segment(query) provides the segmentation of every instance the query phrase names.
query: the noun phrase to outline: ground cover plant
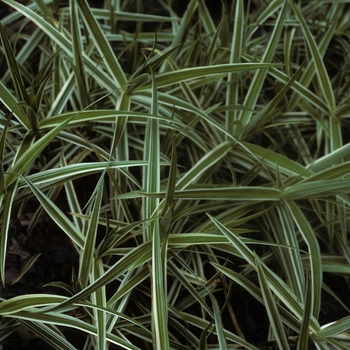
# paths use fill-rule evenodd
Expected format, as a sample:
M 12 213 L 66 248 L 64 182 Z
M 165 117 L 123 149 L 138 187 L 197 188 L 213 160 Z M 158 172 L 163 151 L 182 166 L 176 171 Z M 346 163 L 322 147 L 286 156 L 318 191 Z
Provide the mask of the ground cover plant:
M 190 0 L 186 2 L 113 0 L 103 2 L 39 0 L 25 2 L 2 0 L 0 72 L 1 125 L 0 146 L 0 338 L 4 348 L 67 349 L 344 349 L 350 348 L 348 219 L 350 202 L 349 85 L 349 43 L 350 5 L 344 1 L 229 1 L 217 2 Z

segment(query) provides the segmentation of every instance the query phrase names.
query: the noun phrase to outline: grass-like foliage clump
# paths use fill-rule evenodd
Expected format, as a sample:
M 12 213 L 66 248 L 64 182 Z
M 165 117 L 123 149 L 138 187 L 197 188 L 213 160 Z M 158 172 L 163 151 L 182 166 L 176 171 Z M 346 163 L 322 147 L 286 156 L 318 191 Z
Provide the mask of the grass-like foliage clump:
M 55 0 L 18 1 L 2 0 L 0 80 L 0 279 L 0 338 L 4 345 L 13 343 L 26 329 L 32 332 L 32 349 L 179 349 L 349 349 L 350 341 L 349 293 L 350 251 L 348 242 L 350 193 L 349 92 L 350 6 L 347 1 L 244 0 L 218 1 L 191 0 L 184 2 L 160 0 L 59 1 Z

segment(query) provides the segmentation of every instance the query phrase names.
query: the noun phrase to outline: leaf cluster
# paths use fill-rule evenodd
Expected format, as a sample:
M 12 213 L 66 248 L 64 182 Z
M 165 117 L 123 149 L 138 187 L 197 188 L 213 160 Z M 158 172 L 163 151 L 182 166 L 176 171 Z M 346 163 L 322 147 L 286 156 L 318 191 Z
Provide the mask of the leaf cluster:
M 4 107 L 0 114 L 0 276 L 3 287 L 10 285 L 6 275 L 9 253 L 10 233 L 29 211 L 31 215 L 29 222 L 21 224 L 27 236 L 36 235 L 35 227 L 49 221 L 52 235 L 63 235 L 71 244 L 78 257 L 76 268 L 71 269 L 70 281 L 49 281 L 45 288 L 56 288 L 54 293 L 22 294 L 0 300 L 0 338 L 4 341 L 19 327 L 26 327 L 55 349 L 73 349 L 77 346 L 66 335 L 67 327 L 84 333 L 84 349 L 230 349 L 287 348 L 348 349 L 350 324 L 348 294 L 349 262 L 348 223 L 350 183 L 349 108 L 349 4 L 345 1 L 321 1 L 299 2 L 291 0 L 221 2 L 221 14 L 212 14 L 206 1 L 190 0 L 181 17 L 170 2 L 154 0 L 154 13 L 141 1 L 105 1 L 103 8 L 92 7 L 86 0 L 71 1 L 64 6 L 55 0 L 36 0 L 25 5 L 13 0 L 1 0 L 13 10 L 1 20 L 0 99 Z M 40 248 L 27 262 L 13 283 L 17 283 L 48 254 Z M 338 312 L 325 319 L 329 297 Z

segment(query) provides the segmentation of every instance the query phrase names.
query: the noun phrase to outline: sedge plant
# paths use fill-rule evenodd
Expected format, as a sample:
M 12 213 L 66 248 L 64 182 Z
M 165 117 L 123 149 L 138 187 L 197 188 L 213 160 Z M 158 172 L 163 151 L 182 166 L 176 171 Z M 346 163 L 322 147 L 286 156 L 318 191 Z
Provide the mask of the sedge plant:
M 1 20 L 0 97 L 3 106 L 0 116 L 0 272 L 2 288 L 0 304 L 0 339 L 5 344 L 20 327 L 24 327 L 55 349 L 216 349 L 348 349 L 350 324 L 348 296 L 349 263 L 348 222 L 350 183 L 350 147 L 346 136 L 349 128 L 348 32 L 350 8 L 347 2 L 275 0 L 221 2 L 220 11 L 212 12 L 208 1 L 189 0 L 183 10 L 170 1 L 105 1 L 100 8 L 85 0 L 70 1 L 64 4 L 54 0 L 28 1 L 25 5 L 13 0 L 2 0 L 1 5 L 11 9 Z M 77 259 L 69 265 L 70 276 L 67 280 L 43 279 L 41 292 L 31 293 L 25 290 L 10 297 L 4 293 L 51 257 L 43 247 L 32 254 L 12 281 L 7 278 L 12 232 L 19 224 L 26 237 L 34 240 L 39 225 L 48 222 L 47 235 L 65 237 Z M 74 329 L 82 345 L 67 334 Z M 23 219 L 28 212 L 31 220 Z

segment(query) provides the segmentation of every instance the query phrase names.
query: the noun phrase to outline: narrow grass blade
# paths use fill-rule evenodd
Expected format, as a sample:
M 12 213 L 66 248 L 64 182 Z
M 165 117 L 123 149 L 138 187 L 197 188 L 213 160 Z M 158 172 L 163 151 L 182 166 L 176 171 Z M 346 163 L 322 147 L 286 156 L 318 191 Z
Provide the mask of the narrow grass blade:
M 11 0 L 3 0 L 3 2 L 15 9 L 21 14 L 25 15 L 28 18 L 33 22 L 40 28 L 61 48 L 67 53 L 69 57 L 73 57 L 72 48 L 72 44 L 70 40 L 53 26 L 52 23 L 47 22 L 44 18 L 32 11 L 30 7 L 25 6 L 15 1 Z M 110 76 L 105 74 L 105 72 L 92 61 L 87 55 L 83 53 L 84 63 L 87 71 L 97 79 L 104 86 L 108 89 L 108 91 L 114 92 L 119 89 L 116 89 L 116 84 Z M 114 58 L 111 60 L 115 60 L 115 56 Z
M 283 155 L 278 153 L 255 144 L 251 143 L 243 142 L 244 146 L 251 152 L 253 153 L 267 165 L 270 169 L 275 169 L 277 163 L 280 171 L 280 172 L 286 175 L 294 175 L 302 177 L 306 177 L 310 176 L 314 174 L 314 172 L 295 161 Z
M 71 298 L 66 301 L 62 302 L 62 304 L 52 309 L 60 309 L 65 307 L 88 296 L 95 291 L 101 287 L 106 285 L 112 281 L 116 279 L 126 271 L 132 270 L 137 267 L 144 264 L 150 260 L 152 256 L 151 249 L 151 242 L 149 241 L 140 245 L 133 249 L 122 258 L 116 263 L 109 268 L 104 274 L 93 283 L 89 285 L 84 289 Z
M 27 295 L 22 295 L 18 296 L 5 300 L 0 303 L 0 314 L 3 316 L 7 315 L 8 316 L 13 315 L 22 311 L 30 313 L 45 314 L 49 308 L 55 305 L 65 302 L 68 298 L 63 296 L 51 294 L 29 294 Z M 101 305 L 95 304 L 85 301 L 79 302 L 67 308 L 68 312 L 76 307 L 83 307 L 87 309 L 103 311 L 110 314 L 116 315 L 122 318 L 126 321 L 136 326 L 149 333 L 151 332 L 139 322 L 134 319 L 114 310 L 110 307 L 105 307 Z
M 54 348 L 62 350 L 75 350 L 76 348 L 64 338 L 63 334 L 59 330 L 58 328 L 52 325 L 48 325 L 38 322 L 34 322 L 26 320 L 21 320 L 21 324 L 22 324 L 29 330 L 38 336 Z
M 324 156 L 317 159 L 314 163 L 310 165 L 310 169 L 314 172 L 320 172 L 328 168 L 330 168 L 336 164 L 342 163 L 350 154 L 350 143 L 347 143 L 347 144 L 341 147 L 334 151 L 324 155 Z
M 329 168 L 323 168 L 325 169 L 319 171 L 313 175 L 299 182 L 299 184 L 304 183 L 313 183 L 311 182 L 330 180 L 340 179 L 350 173 L 350 161 L 347 161 L 333 166 Z M 334 159 L 336 160 L 335 156 Z
M 210 295 L 212 301 L 214 314 L 214 317 L 216 329 L 218 340 L 219 349 L 222 350 L 228 349 L 227 348 L 226 336 L 225 338 L 223 323 L 221 319 L 219 307 L 217 300 L 212 296 Z
M 322 267 L 320 250 L 319 243 L 318 243 L 314 232 L 308 221 L 300 208 L 295 202 L 291 201 L 286 201 L 286 204 L 290 211 L 296 224 L 306 243 L 308 247 L 310 256 L 309 255 L 310 263 L 310 275 L 311 279 L 310 281 L 311 285 L 312 297 L 312 310 L 311 314 L 317 319 L 320 311 L 321 302 L 322 276 Z
M 21 270 L 19 274 L 15 279 L 11 281 L 11 285 L 12 285 L 18 282 L 35 263 L 37 260 L 41 255 L 41 253 L 40 253 L 32 256 Z
M 288 2 L 292 8 L 300 24 L 305 36 L 306 41 L 308 45 L 312 55 L 317 76 L 319 80 L 321 91 L 322 89 L 324 99 L 325 99 L 329 108 L 331 112 L 335 111 L 336 105 L 332 85 L 329 78 L 321 55 L 314 38 L 301 12 L 299 7 L 292 0 L 288 0 Z
M 177 160 L 175 143 L 173 141 L 172 148 L 172 155 L 170 168 L 169 173 L 169 178 L 168 182 L 162 211 L 160 215 L 161 216 L 160 225 L 160 233 L 162 237 L 168 236 L 171 223 L 173 214 L 173 205 L 174 193 L 176 184 L 177 166 Z
M 311 314 L 312 300 L 309 277 L 307 274 L 306 283 L 306 288 L 305 305 L 303 317 L 297 346 L 297 350 L 303 350 L 307 348 L 308 348 L 310 330 L 309 332 L 309 323 Z
M 77 85 L 80 106 L 81 110 L 90 104 L 90 100 L 88 91 L 87 87 L 86 76 L 82 54 L 83 50 L 83 45 L 80 30 L 79 18 L 78 13 L 76 7 L 76 2 L 72 1 L 70 4 L 70 16 L 72 37 L 73 51 L 73 61 L 75 69 L 73 69 L 75 72 L 75 78 Z
M 233 31 L 233 35 L 231 44 L 230 59 L 230 63 L 236 63 L 240 62 L 241 58 L 241 52 L 243 45 L 243 38 L 244 16 L 243 1 L 241 0 L 236 1 L 235 14 L 235 18 Z M 227 78 L 226 105 L 238 105 L 239 99 L 239 88 L 240 84 L 238 80 L 236 75 L 230 73 Z M 235 133 L 235 128 L 237 127 L 234 123 L 238 118 L 238 110 L 227 110 L 225 118 L 226 128 L 228 132 L 233 135 L 238 133 Z
M 225 64 L 208 66 L 189 68 L 178 69 L 178 70 L 171 72 L 161 73 L 156 76 L 156 81 L 158 88 L 159 88 L 179 83 L 183 81 L 192 80 L 198 78 L 203 78 L 209 75 L 215 75 L 220 74 L 225 75 L 234 72 L 239 72 L 243 71 L 256 70 L 273 67 L 279 66 L 279 64 L 263 63 L 234 63 L 232 64 Z M 150 89 L 151 84 L 149 83 L 144 85 L 139 88 L 134 90 L 134 93 L 141 91 Z
M 337 335 L 343 333 L 347 332 L 350 328 L 350 316 L 347 316 L 335 322 L 333 322 L 327 325 L 323 326 L 322 327 L 318 334 L 319 335 L 326 338 L 329 337 Z
M 176 310 L 182 310 L 186 309 L 192 305 L 196 300 L 200 304 L 205 311 L 211 316 L 213 316 L 213 313 L 203 297 L 204 295 L 208 295 L 210 293 L 203 289 L 199 291 L 195 288 L 193 286 L 189 280 L 188 275 L 183 272 L 188 272 L 192 275 L 195 280 L 197 277 L 193 270 L 179 257 L 177 257 L 176 262 L 172 261 L 169 262 L 169 271 L 178 277 L 179 281 L 181 281 L 183 288 L 186 288 L 189 293 L 189 299 L 191 299 L 191 305 L 185 298 L 180 301 L 176 303 Z M 182 264 L 183 270 L 176 266 L 176 263 Z
M 18 99 L 14 96 L 10 90 L 4 85 L 2 81 L 0 81 L 0 100 L 8 109 L 16 118 L 21 124 L 23 126 L 27 129 L 25 130 L 30 130 L 31 127 L 28 119 L 25 112 L 20 107 Z
M 271 271 L 263 264 L 265 271 L 265 275 L 273 291 L 277 296 L 297 318 L 302 319 L 303 309 L 303 304 L 296 297 L 292 290 L 275 274 Z M 220 223 L 213 217 L 209 216 L 214 223 L 217 227 L 228 239 L 238 251 L 241 257 L 247 261 L 251 266 L 255 267 L 255 263 L 254 254 L 250 248 L 236 235 Z M 310 321 L 310 323 L 313 329 L 317 329 L 316 325 L 315 318 Z M 316 287 L 314 290 L 316 291 Z M 319 300 L 315 301 L 318 302 Z
M 2 285 L 5 286 L 5 265 L 7 249 L 8 235 L 10 226 L 11 214 L 12 211 L 14 198 L 17 191 L 18 181 L 14 181 L 11 185 L 6 187 L 5 193 L 0 195 L 2 207 L 2 211 L 0 213 L 1 217 L 0 236 L 0 273 Z M 2 199 L 2 195 L 4 198 Z
M 260 263 L 259 259 L 255 253 L 255 262 L 257 270 L 260 285 L 265 307 L 269 317 L 271 324 L 271 328 L 274 335 L 279 348 L 282 349 L 288 349 L 289 347 L 288 341 L 285 332 L 283 328 L 283 324 L 277 307 L 276 302 L 272 293 L 268 282 L 266 278 L 264 270 Z
M 152 323 L 154 335 L 154 343 L 156 348 L 166 349 L 170 349 L 169 343 L 168 324 L 168 308 L 166 294 L 167 296 L 166 269 L 167 265 L 166 260 L 166 253 L 165 255 L 161 245 L 159 226 L 154 228 L 152 251 L 152 314 L 153 318 Z M 167 243 L 164 242 L 163 245 Z
M 42 186 L 45 188 L 46 183 L 48 187 L 55 186 L 80 177 L 87 175 L 94 174 L 102 172 L 107 168 L 112 169 L 118 169 L 125 174 L 123 168 L 143 166 L 147 163 L 143 161 L 113 161 L 111 162 L 94 162 L 86 163 L 70 164 L 59 168 L 53 169 L 48 169 L 38 173 L 27 176 L 26 178 L 34 184 Z M 26 182 L 23 178 L 19 181 L 19 185 L 21 188 L 26 187 Z M 137 184 L 137 181 L 131 177 L 130 180 Z
M 16 92 L 17 95 L 20 100 L 26 102 L 29 106 L 30 100 L 29 102 L 29 97 L 25 88 L 17 62 L 3 27 L 0 22 L 0 33 L 1 39 L 5 52 L 5 57 L 7 61 L 8 66 Z
M 323 111 L 327 113 L 328 111 L 328 107 L 326 103 L 319 96 L 303 86 L 303 85 L 296 81 L 292 86 L 291 88 L 298 94 L 300 98 L 305 99 L 312 105 L 319 108 Z M 276 69 L 275 70 L 273 66 L 270 70 L 270 75 L 277 79 L 279 81 L 285 84 L 287 84 L 290 79 L 291 78 L 279 70 Z M 321 117 L 320 120 L 322 120 Z
M 88 285 L 89 280 L 89 276 L 92 271 L 92 269 L 94 258 L 98 224 L 100 213 L 102 200 L 104 183 L 103 180 L 105 172 L 103 172 L 96 186 L 96 195 L 90 219 L 88 224 L 81 256 L 80 258 L 79 273 L 79 278 L 84 288 Z
M 179 314 L 184 322 L 193 325 L 198 328 L 201 329 L 207 329 L 215 334 L 217 334 L 213 325 L 209 324 L 212 323 L 206 320 L 201 317 L 196 316 L 189 313 L 183 312 L 179 312 Z M 239 345 L 248 350 L 258 350 L 258 348 L 241 338 L 235 334 L 226 330 L 224 330 L 224 335 L 227 340 Z
M 176 22 L 173 23 L 173 31 L 172 42 L 171 47 L 175 47 L 183 43 L 184 43 L 186 36 L 188 33 L 188 29 L 193 18 L 193 16 L 198 6 L 198 1 L 196 0 L 191 0 L 188 5 L 186 10 L 183 16 L 182 20 L 179 25 L 175 27 Z M 171 58 L 175 58 L 175 53 L 171 54 Z
M 258 301 L 263 304 L 264 302 L 261 290 L 257 287 L 255 283 L 252 282 L 246 278 L 241 274 L 234 271 L 228 268 L 215 263 L 211 264 L 219 271 L 240 285 L 251 295 Z M 282 318 L 283 318 L 283 322 L 296 332 L 300 331 L 300 320 L 279 304 L 277 304 L 278 310 Z
M 159 121 L 150 119 L 147 122 L 145 138 L 144 155 L 144 160 L 149 164 L 144 168 L 143 187 L 148 191 L 159 191 L 160 185 L 160 170 L 159 165 L 160 158 Z M 144 206 L 143 219 L 151 219 L 155 214 L 155 210 L 158 208 L 159 200 L 155 198 L 146 198 L 144 202 Z M 154 115 L 158 114 L 158 105 L 157 90 L 153 71 L 152 73 L 152 97 L 151 114 Z M 147 240 L 151 238 L 153 233 L 146 230 L 145 235 L 146 233 L 145 239 Z
M 343 12 L 337 9 L 334 12 L 331 8 L 328 12 L 329 16 L 328 20 L 330 24 L 326 29 L 322 36 L 319 39 L 318 50 L 322 58 L 323 58 L 330 44 L 333 39 L 335 34 L 338 29 L 339 23 L 339 15 Z M 317 73 L 315 69 L 314 60 L 310 60 L 300 80 L 301 86 L 308 87 Z M 290 108 L 295 110 L 296 105 L 301 102 L 302 96 L 297 94 L 292 94 L 290 101 Z M 310 92 L 310 89 L 306 90 Z M 332 7 L 334 8 L 335 3 Z
M 85 0 L 78 0 L 79 6 L 83 14 L 87 27 L 90 32 L 94 44 L 98 49 L 102 58 L 105 62 L 108 70 L 110 74 L 113 78 L 115 82 L 117 89 L 124 88 L 127 82 L 125 75 L 109 43 L 106 39 L 106 37 L 103 33 L 103 31 L 98 22 L 95 18 L 88 4 Z
M 167 238 L 163 239 L 160 234 L 160 224 L 158 219 L 151 222 L 149 226 L 150 231 L 149 235 L 152 241 L 152 327 L 154 335 L 154 339 L 153 343 L 155 348 L 165 349 L 170 349 L 168 329 L 168 318 L 166 273 L 167 269 L 166 252 Z M 150 119 L 147 126 L 145 152 L 145 157 L 148 161 L 146 180 L 146 188 L 154 190 L 159 190 L 160 186 L 160 140 L 159 121 Z M 153 71 L 151 72 L 152 84 L 152 98 L 151 115 L 158 115 L 158 108 L 157 87 L 155 77 Z M 147 219 L 153 217 L 159 205 L 159 199 L 155 198 L 145 198 L 148 207 Z
M 84 238 L 82 235 L 69 219 L 62 212 L 53 201 L 37 188 L 34 184 L 27 180 L 27 184 L 42 206 L 48 214 L 54 221 L 70 238 L 75 244 L 81 248 L 83 248 L 84 242 Z
M 279 103 L 286 94 L 293 84 L 300 76 L 303 68 L 303 63 L 297 71 L 291 78 L 289 81 L 277 94 L 262 110 L 257 113 L 247 126 L 245 132 L 248 133 L 252 132 L 252 130 L 260 130 L 263 126 L 268 125 L 269 120 L 274 116 L 273 111 L 277 107 Z
M 217 200 L 238 201 L 263 201 L 261 202 L 270 201 L 279 201 L 281 194 L 280 190 L 273 188 L 241 186 L 233 187 L 216 187 L 201 185 L 201 184 L 193 189 L 188 189 L 175 191 L 174 198 L 185 199 Z M 155 193 L 139 192 L 142 195 L 153 197 L 164 198 L 165 196 L 164 192 Z M 120 196 L 121 198 L 132 197 L 132 193 Z
M 299 248 L 299 243 L 295 228 L 293 219 L 290 214 L 288 208 L 281 204 L 276 205 L 276 211 L 270 209 L 266 219 L 269 226 L 268 230 L 273 232 L 273 237 L 276 242 L 282 246 L 275 251 L 284 274 L 286 282 L 292 289 L 300 301 L 304 301 L 305 286 L 304 269 Z M 286 254 L 286 247 L 288 247 L 288 254 Z
M 267 19 L 275 14 L 279 8 L 283 5 L 285 1 L 283 0 L 276 0 L 269 2 L 266 7 L 262 9 L 262 10 L 259 14 L 257 19 L 254 22 L 254 26 L 251 26 L 249 34 L 249 36 L 252 36 L 259 28 L 259 26 L 263 24 Z
M 282 192 L 281 198 L 287 200 L 308 199 L 325 197 L 337 195 L 348 194 L 350 191 L 350 179 L 343 179 L 333 180 L 313 181 L 305 182 L 288 187 Z
M 264 56 L 262 58 L 262 62 L 266 63 L 271 61 L 275 53 L 282 31 L 284 23 L 285 14 L 286 14 L 287 3 L 285 3 L 282 9 L 279 14 L 275 24 L 274 29 L 270 37 L 270 39 L 264 52 Z M 267 74 L 267 69 L 261 69 L 255 73 L 254 77 L 252 81 L 248 92 L 245 98 L 244 105 L 254 111 L 255 105 L 259 95 L 261 94 L 261 90 Z M 252 112 L 247 110 L 242 110 L 239 116 L 239 119 L 244 128 L 249 124 Z M 235 137 L 239 137 L 239 135 L 235 135 Z
M 98 349 L 105 350 L 107 349 L 107 341 L 106 334 L 107 336 L 106 323 L 106 312 L 102 310 L 98 310 L 94 309 L 94 313 L 97 331 Z M 105 309 L 106 305 L 106 290 L 104 286 L 94 292 L 92 296 L 94 304 Z M 101 259 L 96 259 L 92 258 L 93 260 L 93 265 L 91 275 L 92 276 L 91 281 L 92 283 L 96 280 L 101 276 L 102 276 L 104 271 L 103 267 L 103 263 Z
M 7 133 L 11 118 L 11 114 L 6 121 L 2 131 L 2 134 L 0 138 L 0 194 L 6 193 L 5 192 L 5 182 L 4 169 L 3 165 L 4 163 L 4 159 L 6 143 Z
M 65 190 L 67 198 L 67 200 L 70 210 L 71 213 L 80 213 L 82 212 L 78 197 L 76 192 L 72 181 L 66 181 L 64 185 Z M 72 219 L 74 223 L 74 224 L 78 229 L 81 232 L 83 232 L 83 223 L 82 219 L 81 219 L 75 215 L 73 215 Z M 61 163 L 61 167 L 66 167 L 67 165 L 66 160 L 62 152 L 60 157 Z
M 220 161 L 227 153 L 232 147 L 232 142 L 227 141 L 222 143 L 217 146 L 207 154 L 195 165 L 186 173 L 186 175 L 179 180 L 176 185 L 176 190 L 182 190 L 189 186 L 190 184 L 198 181 L 203 173 L 209 168 Z
M 6 186 L 8 186 L 14 182 L 18 176 L 17 174 L 23 174 L 25 171 L 35 160 L 44 149 L 67 124 L 79 113 L 76 114 L 68 118 L 59 125 L 52 129 L 42 137 L 38 140 L 28 149 L 23 153 L 19 159 L 16 160 L 12 167 L 7 171 L 12 172 L 6 176 Z
M 96 327 L 84 321 L 79 319 L 72 316 L 67 315 L 54 312 L 45 312 L 45 313 L 26 311 L 21 311 L 11 316 L 15 319 L 24 320 L 28 320 L 32 322 L 36 322 L 52 324 L 65 327 L 73 328 L 95 336 L 97 336 L 97 332 Z M 107 333 L 107 340 L 119 346 L 123 349 L 134 350 L 140 350 L 139 348 L 133 345 L 121 338 L 111 333 Z

